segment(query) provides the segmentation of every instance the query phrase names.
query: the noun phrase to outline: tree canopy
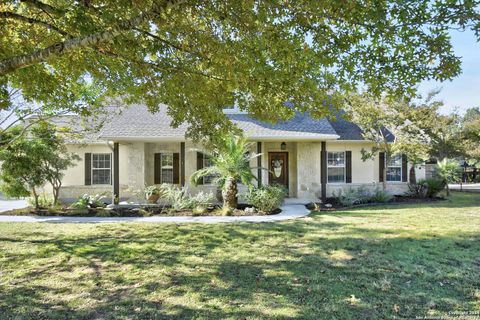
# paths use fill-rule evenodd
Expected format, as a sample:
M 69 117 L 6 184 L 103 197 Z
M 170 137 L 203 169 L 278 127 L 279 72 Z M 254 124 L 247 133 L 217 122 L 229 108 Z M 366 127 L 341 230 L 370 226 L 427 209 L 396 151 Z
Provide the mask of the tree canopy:
M 39 205 L 38 199 L 39 195 L 38 191 L 48 183 L 52 186 L 53 199 L 55 204 L 57 203 L 62 179 L 64 174 L 64 170 L 73 165 L 75 161 L 79 160 L 78 156 L 68 151 L 64 143 L 64 138 L 57 131 L 55 127 L 45 122 L 39 122 L 28 128 L 27 135 L 21 135 L 18 133 L 24 130 L 24 126 L 14 126 L 2 134 L 1 137 L 8 136 L 12 136 L 16 138 L 5 148 L 0 150 L 0 158 L 1 164 L 0 169 L 0 190 L 8 196 L 13 197 L 21 197 L 31 195 L 37 208 Z
M 449 33 L 450 28 L 480 30 L 478 1 L 423 0 L 413 1 L 383 0 L 350 1 L 322 0 L 222 1 L 168 0 L 129 1 L 125 0 L 19 0 L 0 4 L 0 97 L 2 109 L 14 103 L 8 93 L 12 89 L 20 89 L 25 99 L 67 107 L 86 96 L 90 104 L 101 102 L 104 97 L 121 96 L 125 102 L 145 102 L 153 112 L 160 103 L 167 104 L 175 125 L 185 122 L 190 124 L 190 136 L 195 137 L 230 128 L 231 124 L 221 111 L 226 106 L 236 105 L 257 118 L 269 121 L 288 118 L 294 110 L 283 105 L 288 100 L 300 111 L 311 111 L 314 116 L 326 116 L 331 105 L 341 106 L 344 94 L 360 86 L 373 93 L 412 94 L 416 85 L 424 79 L 444 80 L 453 78 L 461 72 L 460 58 L 454 54 Z M 97 95 L 86 94 L 84 88 L 92 85 L 99 89 Z

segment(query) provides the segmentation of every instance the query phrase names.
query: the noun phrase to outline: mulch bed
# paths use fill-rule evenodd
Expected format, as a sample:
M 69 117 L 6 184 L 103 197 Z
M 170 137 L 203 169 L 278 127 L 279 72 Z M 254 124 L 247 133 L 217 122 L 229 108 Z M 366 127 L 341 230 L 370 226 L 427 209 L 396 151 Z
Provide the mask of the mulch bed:
M 383 203 L 365 203 L 357 204 L 350 206 L 346 206 L 338 202 L 336 198 L 327 198 L 326 202 L 325 204 L 317 203 L 310 203 L 306 205 L 307 209 L 311 210 L 330 211 L 352 208 L 363 207 L 368 207 L 388 205 L 397 204 L 414 204 L 427 203 L 440 201 L 447 200 L 441 197 L 429 198 L 419 198 L 399 195 L 395 195 L 389 202 Z M 332 205 L 327 207 L 326 204 Z
M 36 210 L 32 208 L 16 209 L 0 213 L 0 215 L 25 215 L 48 216 L 64 216 L 87 217 L 138 217 L 161 216 L 223 216 L 224 214 L 220 206 L 216 205 L 208 208 L 206 212 L 198 213 L 191 210 L 185 210 L 177 211 L 168 207 L 158 206 L 152 206 L 129 208 L 101 208 L 79 209 L 62 208 L 46 209 L 42 209 Z M 253 207 L 250 205 L 241 204 L 228 216 L 253 216 L 272 215 L 280 213 L 281 209 L 278 208 L 269 213 L 258 211 L 253 212 L 247 209 Z

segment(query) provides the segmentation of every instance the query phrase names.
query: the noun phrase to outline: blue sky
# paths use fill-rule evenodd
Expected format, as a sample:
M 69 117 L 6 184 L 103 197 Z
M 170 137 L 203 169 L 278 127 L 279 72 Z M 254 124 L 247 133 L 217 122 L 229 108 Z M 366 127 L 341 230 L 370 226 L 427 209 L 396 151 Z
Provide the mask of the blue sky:
M 419 87 L 419 92 L 425 94 L 436 88 L 443 88 L 437 97 L 444 101 L 445 105 L 440 111 L 443 113 L 449 113 L 457 109 L 462 114 L 468 107 L 480 107 L 480 43 L 478 43 L 473 32 L 468 31 L 464 32 L 452 31 L 451 33 L 455 54 L 461 57 L 462 63 L 462 74 L 451 81 L 447 81 L 442 83 L 433 81 L 423 82 Z

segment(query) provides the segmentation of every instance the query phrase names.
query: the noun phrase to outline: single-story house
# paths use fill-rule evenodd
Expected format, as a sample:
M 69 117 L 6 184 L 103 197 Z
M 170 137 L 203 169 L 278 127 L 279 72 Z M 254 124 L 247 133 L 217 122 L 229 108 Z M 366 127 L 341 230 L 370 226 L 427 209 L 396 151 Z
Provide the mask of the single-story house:
M 314 200 L 328 197 L 338 190 L 362 185 L 371 188 L 381 187 L 380 183 L 386 178 L 388 191 L 393 194 L 401 194 L 407 190 L 409 164 L 407 159 L 399 154 L 387 165 L 382 154 L 374 159 L 363 161 L 361 157 L 361 148 L 370 149 L 373 143 L 363 139 L 360 127 L 339 117 L 335 120 L 325 118 L 314 120 L 307 114 L 296 113 L 293 119 L 275 124 L 269 124 L 253 119 L 247 114 L 234 109 L 224 111 L 232 122 L 237 125 L 254 144 L 254 152 L 261 153 L 260 157 L 253 160 L 252 167 L 264 167 L 270 170 L 252 169 L 257 179 L 256 184 L 283 184 L 288 190 L 290 197 Z M 68 149 L 81 157 L 81 161 L 66 171 L 60 194 L 61 199 L 73 199 L 86 193 L 93 194 L 113 191 L 121 200 L 132 196 L 132 191 L 152 184 L 169 183 L 190 187 L 190 191 L 216 189 L 207 178 L 197 187 L 189 186 L 189 178 L 196 170 L 209 165 L 209 158 L 201 151 L 205 149 L 185 138 L 186 126 L 173 128 L 165 106 L 161 106 L 159 111 L 153 114 L 142 104 L 128 106 L 121 114 L 115 114 L 98 133 L 89 137 L 87 141 L 69 141 Z M 425 166 L 416 166 L 417 179 L 425 177 Z M 78 122 L 73 116 L 66 116 L 60 123 L 68 123 L 68 117 Z M 387 166 L 387 175 L 383 177 L 383 166 Z

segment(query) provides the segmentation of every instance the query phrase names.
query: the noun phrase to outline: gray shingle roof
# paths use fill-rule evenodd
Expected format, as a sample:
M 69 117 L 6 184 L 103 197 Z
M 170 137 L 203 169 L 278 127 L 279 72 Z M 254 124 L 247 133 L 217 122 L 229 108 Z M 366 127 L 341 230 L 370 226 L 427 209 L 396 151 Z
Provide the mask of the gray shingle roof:
M 336 113 L 335 120 L 328 118 L 329 122 L 335 131 L 340 137 L 339 140 L 364 140 L 362 134 L 362 130 L 354 123 L 348 121 L 343 118 L 344 112 Z
M 314 119 L 307 113 L 303 114 L 296 111 L 295 117 L 287 121 L 274 124 L 267 123 L 251 118 L 248 114 L 240 113 L 228 113 L 227 115 L 238 127 L 244 131 L 247 136 L 253 139 L 257 138 L 270 139 L 281 138 L 316 139 L 363 140 L 361 129 L 355 124 L 342 118 L 342 113 L 337 114 L 335 120 L 328 118 Z M 162 105 L 157 113 L 151 113 L 146 106 L 139 104 L 134 104 L 125 109 L 120 115 L 115 115 L 110 122 L 108 122 L 100 132 L 99 139 L 166 138 L 177 139 L 184 139 L 188 125 L 184 124 L 175 129 L 170 126 L 171 118 L 167 113 L 167 107 Z
M 167 114 L 165 106 L 161 106 L 159 112 L 155 113 L 151 113 L 146 106 L 138 104 L 134 104 L 125 109 L 119 116 L 117 116 L 100 131 L 100 138 L 106 139 L 109 138 L 128 138 L 139 137 L 152 138 L 159 137 L 184 138 L 187 127 L 187 125 L 182 125 L 177 128 L 174 128 L 170 126 L 172 118 Z

